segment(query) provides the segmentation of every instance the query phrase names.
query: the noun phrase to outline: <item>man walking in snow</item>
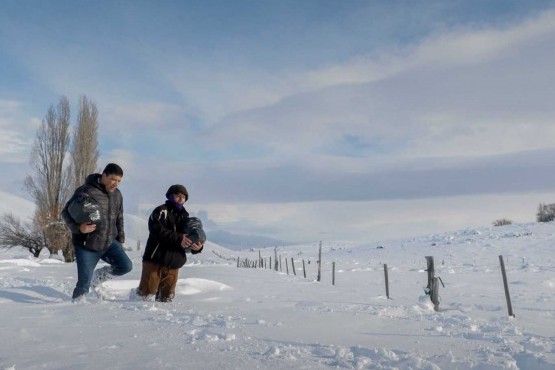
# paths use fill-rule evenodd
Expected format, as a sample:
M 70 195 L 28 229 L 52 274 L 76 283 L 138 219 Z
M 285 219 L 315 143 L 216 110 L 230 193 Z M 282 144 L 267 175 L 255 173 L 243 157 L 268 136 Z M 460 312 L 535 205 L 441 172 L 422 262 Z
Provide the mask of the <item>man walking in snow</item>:
M 101 174 L 92 174 L 87 177 L 85 184 L 77 188 L 71 198 L 66 204 L 62 212 L 62 217 L 72 233 L 72 241 L 75 251 L 78 279 L 72 297 L 75 302 L 87 294 L 91 285 L 97 291 L 101 283 L 115 276 L 120 276 L 132 271 L 132 262 L 124 251 L 122 245 L 125 240 L 123 214 L 123 199 L 118 187 L 123 176 L 123 169 L 115 163 L 109 163 Z M 100 259 L 110 265 L 94 270 Z

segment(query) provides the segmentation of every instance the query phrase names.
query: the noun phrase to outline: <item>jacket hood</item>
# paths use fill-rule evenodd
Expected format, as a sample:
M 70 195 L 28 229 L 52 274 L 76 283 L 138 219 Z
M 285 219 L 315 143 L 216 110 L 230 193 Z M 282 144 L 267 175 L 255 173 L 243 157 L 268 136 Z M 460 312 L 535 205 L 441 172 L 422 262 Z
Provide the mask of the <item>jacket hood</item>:
M 105 187 L 100 183 L 100 179 L 102 175 L 97 173 L 95 173 L 87 176 L 86 181 L 85 183 L 90 186 L 92 186 L 102 190 L 105 191 Z

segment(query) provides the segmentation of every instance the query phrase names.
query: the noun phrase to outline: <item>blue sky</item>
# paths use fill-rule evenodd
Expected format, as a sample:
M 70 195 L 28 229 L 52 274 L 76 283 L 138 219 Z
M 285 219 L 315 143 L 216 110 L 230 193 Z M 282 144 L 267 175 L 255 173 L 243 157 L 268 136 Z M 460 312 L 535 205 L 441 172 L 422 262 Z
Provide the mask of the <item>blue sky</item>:
M 191 192 L 190 210 L 203 215 L 209 224 L 223 232 L 263 236 L 288 242 L 324 239 L 371 240 L 491 223 L 497 216 L 532 222 L 538 202 L 552 202 L 555 191 L 555 132 L 553 103 L 555 80 L 555 1 L 47 1 L 0 1 L 0 167 L 3 173 L 0 189 L 24 196 L 23 179 L 29 171 L 29 152 L 37 128 L 50 106 L 63 94 L 71 100 L 75 119 L 78 98 L 85 93 L 99 108 L 101 167 L 111 160 L 122 164 L 126 173 L 123 185 L 127 212 L 143 216 L 161 201 L 169 184 L 184 183 Z

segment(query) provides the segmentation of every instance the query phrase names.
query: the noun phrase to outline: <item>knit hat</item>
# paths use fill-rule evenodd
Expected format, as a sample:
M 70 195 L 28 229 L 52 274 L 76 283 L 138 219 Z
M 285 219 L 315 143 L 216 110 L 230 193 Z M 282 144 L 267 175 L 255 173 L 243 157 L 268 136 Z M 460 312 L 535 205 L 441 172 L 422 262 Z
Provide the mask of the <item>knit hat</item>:
M 186 200 L 184 201 L 187 201 L 189 196 L 187 190 L 184 185 L 176 184 L 169 187 L 166 193 L 166 198 L 169 199 L 170 195 L 173 194 L 181 194 L 185 195 Z

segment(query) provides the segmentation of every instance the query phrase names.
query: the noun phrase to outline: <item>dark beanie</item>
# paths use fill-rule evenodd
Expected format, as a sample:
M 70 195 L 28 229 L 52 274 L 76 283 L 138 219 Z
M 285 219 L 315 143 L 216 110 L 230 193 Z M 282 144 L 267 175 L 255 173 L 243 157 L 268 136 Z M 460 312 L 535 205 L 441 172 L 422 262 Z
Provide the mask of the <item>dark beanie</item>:
M 169 196 L 172 194 L 181 194 L 185 195 L 187 201 L 189 196 L 187 190 L 184 185 L 177 184 L 175 185 L 170 186 L 166 193 L 166 198 L 170 199 L 169 198 Z

